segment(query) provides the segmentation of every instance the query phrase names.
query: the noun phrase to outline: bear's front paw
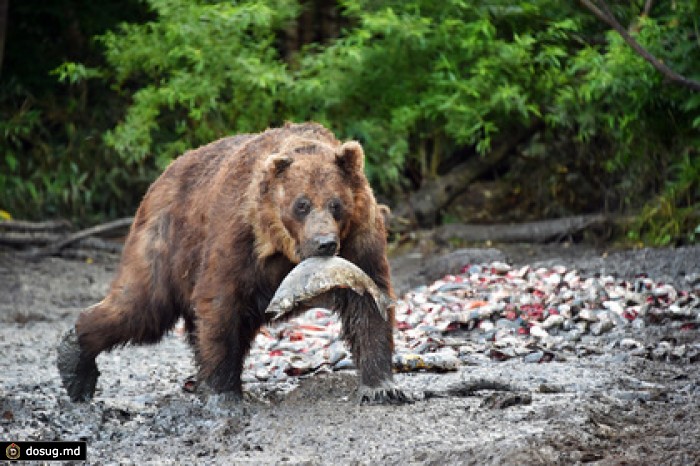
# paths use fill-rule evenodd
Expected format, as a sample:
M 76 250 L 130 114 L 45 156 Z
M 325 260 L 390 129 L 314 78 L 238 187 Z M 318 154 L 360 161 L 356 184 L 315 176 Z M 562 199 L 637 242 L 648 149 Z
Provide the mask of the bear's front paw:
M 84 402 L 92 399 L 96 388 L 96 384 L 99 373 L 94 359 L 82 357 L 82 354 L 75 328 L 71 328 L 63 337 L 58 347 L 57 364 L 63 385 L 66 389 L 72 402 Z
M 413 403 L 413 399 L 392 383 L 387 383 L 377 387 L 360 386 L 358 393 L 358 400 L 361 405 L 376 405 L 391 404 L 396 405 Z

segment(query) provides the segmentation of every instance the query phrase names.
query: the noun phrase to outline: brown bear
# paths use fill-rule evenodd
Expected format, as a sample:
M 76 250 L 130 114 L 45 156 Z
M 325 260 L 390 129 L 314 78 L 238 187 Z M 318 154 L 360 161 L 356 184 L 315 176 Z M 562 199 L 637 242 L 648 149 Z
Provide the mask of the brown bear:
M 72 332 L 75 357 L 59 356 L 58 364 L 65 385 L 72 400 L 81 401 L 93 398 L 97 377 L 96 356 L 119 345 L 155 343 L 183 317 L 201 378 L 215 391 L 236 400 L 242 395 L 241 374 L 245 357 L 259 328 L 270 319 L 265 310 L 280 282 L 298 262 L 308 257 L 339 255 L 363 269 L 382 291 L 393 297 L 386 251 L 386 234 L 384 218 L 363 171 L 364 153 L 359 143 L 352 141 L 340 143 L 329 130 L 316 123 L 293 124 L 259 133 L 225 138 L 188 152 L 176 159 L 150 187 L 136 214 L 127 238 L 118 271 L 105 299 L 81 313 Z M 338 290 L 333 298 L 359 374 L 361 402 L 398 403 L 408 400 L 392 383 L 393 308 L 389 308 L 389 320 L 382 319 L 371 296 L 361 296 L 348 290 Z

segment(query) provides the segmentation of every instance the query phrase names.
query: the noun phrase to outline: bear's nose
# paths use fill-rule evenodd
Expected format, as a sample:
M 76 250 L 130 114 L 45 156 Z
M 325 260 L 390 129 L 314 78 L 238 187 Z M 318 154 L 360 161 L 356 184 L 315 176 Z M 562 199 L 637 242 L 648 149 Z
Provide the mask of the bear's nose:
M 337 239 L 335 235 L 324 235 L 315 238 L 316 247 L 316 251 L 317 255 L 322 256 L 333 256 L 336 252 L 338 247 L 338 243 Z

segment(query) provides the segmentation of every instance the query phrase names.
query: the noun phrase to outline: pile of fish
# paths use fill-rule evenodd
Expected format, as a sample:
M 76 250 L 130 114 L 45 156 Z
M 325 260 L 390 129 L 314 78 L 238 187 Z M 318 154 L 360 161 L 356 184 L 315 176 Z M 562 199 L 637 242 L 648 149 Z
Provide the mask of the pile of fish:
M 414 289 L 397 302 L 394 367 L 398 371 L 430 370 L 435 371 L 455 370 L 462 366 L 519 358 L 528 363 L 540 363 L 566 358 L 567 354 L 584 355 L 617 348 L 641 357 L 696 361 L 700 359 L 700 342 L 685 344 L 665 340 L 648 345 L 643 342 L 643 328 L 655 325 L 669 325 L 681 331 L 700 329 L 700 277 L 688 278 L 693 291 L 681 291 L 668 284 L 659 283 L 642 274 L 629 282 L 610 276 L 583 277 L 578 271 L 561 266 L 534 268 L 527 266 L 516 268 L 501 262 L 466 265 L 460 274 L 446 276 L 432 284 Z M 315 308 L 287 322 L 276 323 L 261 330 L 246 361 L 244 381 L 278 380 L 323 371 L 353 368 L 352 357 L 341 337 L 341 324 L 333 311 Z

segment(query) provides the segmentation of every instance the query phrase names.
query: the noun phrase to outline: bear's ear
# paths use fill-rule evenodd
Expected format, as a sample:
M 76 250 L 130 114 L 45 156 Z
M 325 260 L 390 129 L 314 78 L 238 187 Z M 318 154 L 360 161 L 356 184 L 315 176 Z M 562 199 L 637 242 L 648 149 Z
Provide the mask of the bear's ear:
M 364 152 L 360 144 L 355 141 L 347 141 L 338 150 L 336 154 L 336 162 L 342 170 L 348 173 L 353 173 L 362 172 L 364 168 Z
M 271 172 L 276 176 L 281 174 L 293 163 L 293 159 L 289 156 L 284 154 L 275 153 L 275 154 L 270 155 L 266 161 L 266 166 L 267 170 Z

